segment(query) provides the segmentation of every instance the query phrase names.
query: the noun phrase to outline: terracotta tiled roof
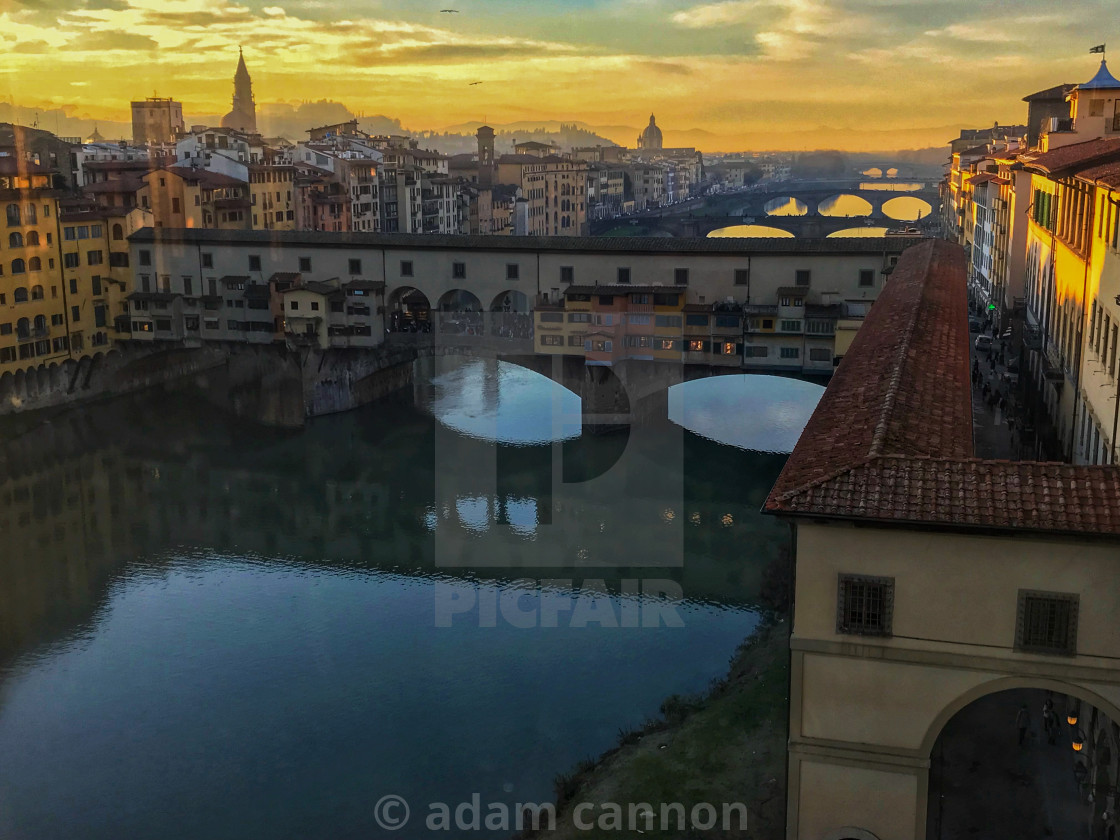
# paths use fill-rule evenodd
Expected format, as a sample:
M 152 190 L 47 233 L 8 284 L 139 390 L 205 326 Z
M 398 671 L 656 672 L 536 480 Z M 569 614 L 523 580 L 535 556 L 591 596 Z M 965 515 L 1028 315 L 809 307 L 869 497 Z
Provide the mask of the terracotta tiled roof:
M 1113 188 L 1120 187 L 1120 160 L 1109 163 L 1103 164 L 1080 171 L 1077 176 L 1079 179 Z
M 1048 175 L 1080 167 L 1085 167 L 1102 163 L 1114 158 L 1120 158 L 1120 138 L 1100 138 L 1060 147 L 1051 151 L 1022 158 L 1025 168 L 1043 173 Z
M 965 292 L 965 258 L 959 246 L 935 239 L 907 249 L 846 354 L 763 508 L 775 514 L 971 529 L 1027 530 L 1066 534 L 1120 536 L 1120 467 L 1078 467 L 1053 463 L 986 461 L 973 458 L 969 340 Z

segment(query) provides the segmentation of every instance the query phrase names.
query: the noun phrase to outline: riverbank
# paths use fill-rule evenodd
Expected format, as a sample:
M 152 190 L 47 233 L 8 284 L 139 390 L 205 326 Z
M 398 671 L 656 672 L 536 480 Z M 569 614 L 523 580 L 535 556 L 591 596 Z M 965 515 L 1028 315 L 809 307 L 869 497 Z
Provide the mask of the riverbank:
M 662 705 L 660 716 L 631 731 L 620 732 L 619 745 L 595 760 L 588 760 L 555 779 L 558 816 L 556 830 L 522 833 L 520 839 L 547 837 L 556 840 L 589 840 L 633 835 L 627 829 L 628 804 L 649 803 L 656 815 L 650 828 L 639 822 L 645 836 L 655 838 L 713 838 L 750 837 L 754 840 L 777 840 L 784 836 L 789 660 L 787 621 L 779 620 L 762 626 L 733 654 L 727 676 L 715 683 L 706 695 L 695 697 L 670 696 Z M 693 828 L 683 836 L 673 821 L 666 831 L 659 825 L 660 803 L 681 803 L 689 814 L 698 803 L 711 803 L 721 813 L 723 803 L 742 802 L 748 809 L 747 831 L 737 831 L 738 817 L 732 817 L 732 830 L 724 830 L 720 820 L 709 830 Z M 614 831 L 606 821 L 601 827 L 585 827 L 608 814 L 602 803 L 621 804 L 621 822 Z M 580 809 L 582 828 L 573 823 L 573 808 L 580 803 L 594 803 L 594 807 Z

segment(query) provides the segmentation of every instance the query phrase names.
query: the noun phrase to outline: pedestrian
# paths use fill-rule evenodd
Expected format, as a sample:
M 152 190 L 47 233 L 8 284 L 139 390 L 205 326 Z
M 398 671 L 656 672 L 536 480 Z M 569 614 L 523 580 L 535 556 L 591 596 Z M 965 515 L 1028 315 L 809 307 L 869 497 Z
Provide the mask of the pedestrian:
M 1052 701 L 1048 697 L 1043 704 L 1042 714 L 1044 730 L 1047 736 L 1048 744 L 1052 745 L 1056 743 L 1056 739 L 1058 734 L 1058 724 Z
M 1001 413 L 1005 412 L 1006 408 L 1006 401 L 1005 397 L 1001 394 L 998 401 L 998 406 Z
M 1016 716 L 1015 724 L 1018 729 L 1019 735 L 1018 744 L 1023 747 L 1026 743 L 1026 738 L 1030 720 L 1028 709 L 1026 704 L 1022 704 Z

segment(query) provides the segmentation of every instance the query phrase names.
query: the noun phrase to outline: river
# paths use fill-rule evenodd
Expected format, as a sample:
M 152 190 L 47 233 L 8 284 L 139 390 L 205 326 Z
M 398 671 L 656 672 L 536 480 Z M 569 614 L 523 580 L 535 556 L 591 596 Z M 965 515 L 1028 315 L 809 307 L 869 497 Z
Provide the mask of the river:
M 669 393 L 669 420 L 622 436 L 580 438 L 578 398 L 539 375 L 504 363 L 449 359 L 419 365 L 413 390 L 355 412 L 315 419 L 300 433 L 270 431 L 234 421 L 182 396 L 149 394 L 69 413 L 0 446 L 0 838 L 351 838 L 379 836 L 371 809 L 387 793 L 401 796 L 422 812 L 432 803 L 550 801 L 554 775 L 613 745 L 620 729 L 640 723 L 670 694 L 702 691 L 760 619 L 760 576 L 785 543 L 785 527 L 757 512 L 823 389 L 808 383 L 769 377 L 724 377 L 679 385 Z

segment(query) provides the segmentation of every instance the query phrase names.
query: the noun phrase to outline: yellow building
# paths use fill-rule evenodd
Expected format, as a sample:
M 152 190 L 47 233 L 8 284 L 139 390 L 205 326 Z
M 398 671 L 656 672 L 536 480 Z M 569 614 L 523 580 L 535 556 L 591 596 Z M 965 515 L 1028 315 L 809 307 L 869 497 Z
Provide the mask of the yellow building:
M 260 230 L 296 230 L 296 202 L 294 180 L 296 170 L 295 166 L 254 164 L 248 166 L 252 228 Z
M 173 166 L 154 170 L 143 177 L 146 186 L 140 193 L 141 206 L 153 214 L 153 226 L 165 228 L 201 228 L 231 230 L 252 229 L 250 185 L 246 182 L 225 174 L 191 167 Z
M 528 233 L 537 236 L 579 236 L 583 234 L 586 220 L 587 167 L 584 162 L 552 156 L 520 155 L 502 155 L 498 160 L 498 183 L 520 187 L 529 204 Z
M 58 219 L 58 200 L 62 193 L 50 188 L 52 170 L 14 157 L 2 157 L 0 161 L 0 206 L 4 207 L 0 231 L 0 376 L 69 359 L 69 311 L 66 290 L 62 280 Z

